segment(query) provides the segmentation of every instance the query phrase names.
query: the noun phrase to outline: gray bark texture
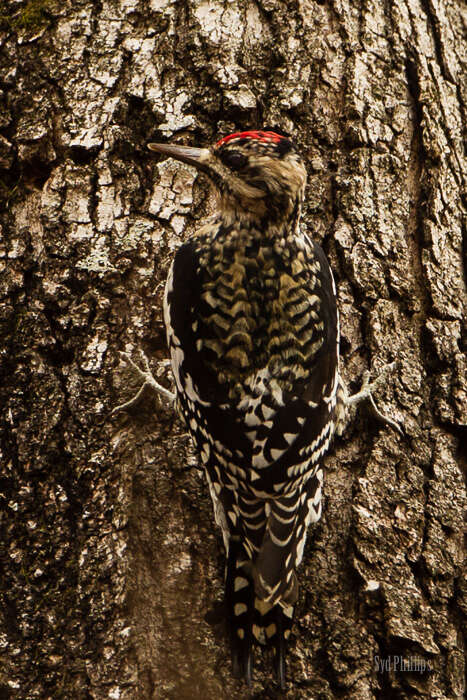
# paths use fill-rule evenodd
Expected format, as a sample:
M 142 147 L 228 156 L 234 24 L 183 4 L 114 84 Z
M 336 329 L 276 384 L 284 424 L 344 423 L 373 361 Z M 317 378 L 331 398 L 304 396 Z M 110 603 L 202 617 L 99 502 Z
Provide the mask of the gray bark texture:
M 0 449 L 0 597 L 0 699 L 140 699 L 280 697 L 326 699 L 464 698 L 466 684 L 467 594 L 463 524 L 466 503 L 467 421 L 465 157 L 463 147 L 466 125 L 466 8 L 459 0 L 4 0 L 0 9 Z M 145 350 L 154 372 L 166 354 L 161 308 L 163 285 L 173 253 L 213 209 L 214 200 L 206 180 L 187 166 L 149 154 L 147 139 L 205 146 L 231 132 L 265 125 L 285 129 L 302 148 L 310 175 L 304 217 L 309 234 L 324 246 L 337 280 L 342 332 L 343 373 L 352 390 L 358 389 L 363 371 L 397 360 L 399 365 L 376 396 L 380 407 L 406 426 L 403 438 L 360 409 L 326 460 L 324 516 L 311 532 L 299 575 L 300 597 L 288 655 L 288 691 L 280 695 L 268 659 L 258 652 L 252 692 L 233 679 L 221 611 L 224 557 L 204 477 L 196 467 L 189 438 L 169 407 L 148 391 L 138 408 L 111 416 L 111 410 L 138 389 L 138 379 L 120 364 L 118 350 Z M 398 656 L 413 666 L 401 672 Z

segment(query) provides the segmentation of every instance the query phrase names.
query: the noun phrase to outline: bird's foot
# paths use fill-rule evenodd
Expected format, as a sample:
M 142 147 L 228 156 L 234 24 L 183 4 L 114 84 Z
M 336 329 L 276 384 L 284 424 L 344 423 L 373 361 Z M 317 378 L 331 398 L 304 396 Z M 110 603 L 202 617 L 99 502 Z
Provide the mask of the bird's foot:
M 143 368 L 139 367 L 132 359 L 128 353 L 120 351 L 119 353 L 121 358 L 139 378 L 143 382 L 137 393 L 128 401 L 114 408 L 112 412 L 112 415 L 123 410 L 127 410 L 140 402 L 145 391 L 148 387 L 157 393 L 165 397 L 171 402 L 175 402 L 175 394 L 158 383 L 152 374 L 147 357 L 142 350 L 138 350 L 140 355 Z M 159 364 L 165 364 L 169 361 L 163 361 Z
M 351 396 L 347 397 L 346 402 L 348 406 L 356 405 L 362 401 L 368 399 L 374 414 L 378 419 L 387 424 L 402 435 L 403 431 L 399 423 L 393 419 L 383 414 L 377 407 L 372 394 L 386 379 L 388 374 L 395 369 L 397 362 L 393 362 L 383 367 L 378 377 L 373 382 L 369 382 L 370 374 L 368 370 L 364 372 L 362 380 L 362 385 L 359 392 Z

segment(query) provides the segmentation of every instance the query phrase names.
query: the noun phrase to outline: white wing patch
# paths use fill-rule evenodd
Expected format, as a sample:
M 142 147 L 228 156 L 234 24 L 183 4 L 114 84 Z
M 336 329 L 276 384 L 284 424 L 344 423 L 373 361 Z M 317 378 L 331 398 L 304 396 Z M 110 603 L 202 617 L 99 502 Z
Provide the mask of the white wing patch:
M 176 336 L 173 323 L 169 296 L 173 291 L 174 262 L 169 271 L 165 288 L 163 303 L 163 313 L 167 336 L 167 341 L 170 352 L 171 365 L 178 393 L 184 393 L 190 401 L 209 407 L 212 403 L 202 400 L 190 374 L 184 371 L 182 376 L 182 370 L 185 354 L 181 346 L 180 339 Z

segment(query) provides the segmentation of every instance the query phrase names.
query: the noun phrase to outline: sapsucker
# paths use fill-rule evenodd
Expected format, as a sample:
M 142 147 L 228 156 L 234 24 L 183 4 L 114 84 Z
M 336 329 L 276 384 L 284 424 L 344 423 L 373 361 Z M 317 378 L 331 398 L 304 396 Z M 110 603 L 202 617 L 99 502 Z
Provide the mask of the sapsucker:
M 299 226 L 307 173 L 302 159 L 290 139 L 271 131 L 249 131 L 226 136 L 209 149 L 150 143 L 150 149 L 194 166 L 210 178 L 219 193 L 219 210 L 195 235 L 178 249 L 168 276 L 164 302 L 164 317 L 178 407 L 196 446 L 205 469 L 217 524 L 221 527 L 227 554 L 226 592 L 234 674 L 251 680 L 253 643 L 263 643 L 275 648 L 275 668 L 282 687 L 285 682 L 285 641 L 289 636 L 298 589 L 296 570 L 302 559 L 308 525 L 321 517 L 322 461 L 335 432 L 343 426 L 348 399 L 339 372 L 339 326 L 334 279 L 322 248 Z M 150 376 L 147 364 L 146 380 L 169 396 Z
M 151 143 L 151 149 L 189 163 L 208 175 L 220 193 L 219 212 L 189 241 L 178 249 L 168 277 L 164 305 L 164 318 L 179 407 L 205 467 L 217 522 L 222 529 L 228 560 L 226 586 L 235 673 L 251 677 L 251 647 L 254 640 L 275 646 L 276 666 L 280 681 L 284 683 L 284 641 L 289 633 L 297 589 L 296 569 L 302 558 L 308 525 L 321 515 L 322 461 L 345 409 L 339 374 L 339 335 L 336 293 L 331 270 L 321 247 L 299 227 L 306 180 L 306 167 L 290 139 L 269 131 L 251 131 L 226 136 L 209 150 Z

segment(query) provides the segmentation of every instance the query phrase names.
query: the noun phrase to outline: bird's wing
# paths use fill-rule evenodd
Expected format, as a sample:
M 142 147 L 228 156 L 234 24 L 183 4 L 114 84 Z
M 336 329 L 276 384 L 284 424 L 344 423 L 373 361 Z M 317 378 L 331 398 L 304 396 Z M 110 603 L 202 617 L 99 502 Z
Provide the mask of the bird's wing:
M 203 275 L 195 243 L 189 241 L 178 249 L 167 279 L 164 303 L 164 318 L 171 363 L 182 413 L 200 451 L 205 441 L 204 436 L 208 430 L 212 441 L 224 446 L 228 451 L 242 450 L 248 452 L 251 447 L 241 428 L 236 411 L 230 409 L 226 386 L 220 383 L 217 374 L 208 361 L 209 350 L 202 341 L 209 335 L 210 329 L 206 327 L 200 312 Z
M 288 285 L 280 309 L 280 320 L 275 322 L 278 329 L 275 335 L 270 333 L 272 339 L 270 355 L 278 358 L 270 367 L 269 375 L 261 377 L 244 400 L 245 418 L 253 444 L 252 466 L 263 480 L 269 479 L 279 493 L 279 484 L 286 484 L 308 471 L 307 462 L 318 462 L 328 446 L 334 430 L 333 420 L 338 384 L 338 320 L 334 282 L 327 260 L 320 246 L 304 238 L 302 262 L 293 266 L 294 276 L 284 275 L 283 286 Z
M 201 275 L 199 259 L 195 245 L 190 241 L 180 247 L 175 256 L 167 278 L 164 301 L 164 318 L 171 363 L 179 396 L 185 394 L 191 400 L 204 403 L 221 398 L 218 394 L 219 387 L 215 376 L 203 360 L 202 351 L 197 340 L 201 337 L 199 328 L 200 318 L 197 312 L 201 294 Z
M 256 585 L 262 596 L 276 602 L 289 596 L 293 581 L 293 572 L 301 561 L 308 523 L 319 520 L 321 512 L 322 457 L 327 451 L 334 432 L 336 403 L 338 399 L 338 321 L 335 286 L 327 260 L 321 247 L 305 239 L 304 246 L 307 254 L 303 266 L 295 265 L 295 288 L 307 292 L 308 304 L 303 303 L 303 294 L 295 293 L 292 284 L 290 292 L 292 302 L 283 304 L 285 320 L 295 327 L 297 354 L 294 362 L 293 348 L 287 348 L 287 337 L 285 333 L 283 347 L 289 358 L 289 376 L 282 406 L 275 406 L 269 395 L 265 395 L 261 407 L 257 409 L 257 417 L 264 419 L 257 426 L 253 444 L 252 473 L 257 474 L 256 488 L 273 496 L 269 512 L 264 514 L 264 525 L 259 533 L 249 532 L 248 521 L 244 525 L 245 532 L 257 553 L 255 567 Z

